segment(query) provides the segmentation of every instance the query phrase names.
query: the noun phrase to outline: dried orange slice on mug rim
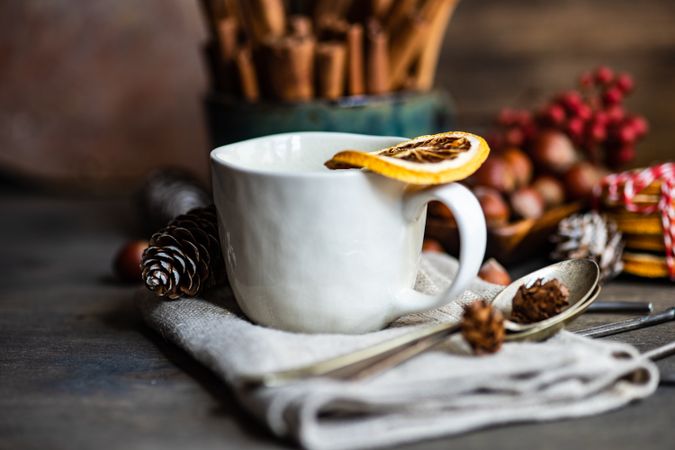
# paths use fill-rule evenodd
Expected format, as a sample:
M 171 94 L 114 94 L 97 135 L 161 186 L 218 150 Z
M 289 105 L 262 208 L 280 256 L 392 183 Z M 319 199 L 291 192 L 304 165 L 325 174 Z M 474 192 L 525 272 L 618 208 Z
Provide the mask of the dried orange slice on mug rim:
M 442 184 L 463 179 L 469 176 L 479 168 L 489 155 L 489 147 L 482 137 L 466 132 L 452 131 L 431 135 L 421 136 L 375 152 L 363 152 L 356 150 L 345 150 L 339 152 L 324 164 L 331 169 L 342 169 L 363 168 L 387 177 L 413 184 L 426 185 Z

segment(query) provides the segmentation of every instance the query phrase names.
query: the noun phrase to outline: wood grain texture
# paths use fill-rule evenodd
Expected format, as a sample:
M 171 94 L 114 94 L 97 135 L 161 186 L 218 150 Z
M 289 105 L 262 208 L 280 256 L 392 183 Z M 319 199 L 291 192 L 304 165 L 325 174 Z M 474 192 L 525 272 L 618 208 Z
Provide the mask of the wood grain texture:
M 131 299 L 135 287 L 115 283 L 110 276 L 110 262 L 115 250 L 136 230 L 130 198 L 64 198 L 0 189 L 3 218 L 0 231 L 0 274 L 0 425 L 0 449 L 163 449 L 257 449 L 292 448 L 290 443 L 277 441 L 237 405 L 230 391 L 210 372 L 145 326 Z M 507 426 L 399 447 L 403 449 L 503 449 L 544 448 L 551 450 L 575 448 L 650 449 L 672 449 L 675 388 L 662 386 L 652 397 L 611 413 L 577 420 Z M 660 310 L 675 305 L 672 284 L 625 279 L 608 284 L 600 299 L 649 300 Z M 643 351 L 675 339 L 675 322 L 610 338 L 633 343 Z M 573 325 L 580 326 L 621 318 L 617 315 L 586 315 Z M 675 357 L 658 363 L 664 373 L 675 374 Z M 518 269 L 526 272 L 542 262 L 531 261 L 531 266 Z

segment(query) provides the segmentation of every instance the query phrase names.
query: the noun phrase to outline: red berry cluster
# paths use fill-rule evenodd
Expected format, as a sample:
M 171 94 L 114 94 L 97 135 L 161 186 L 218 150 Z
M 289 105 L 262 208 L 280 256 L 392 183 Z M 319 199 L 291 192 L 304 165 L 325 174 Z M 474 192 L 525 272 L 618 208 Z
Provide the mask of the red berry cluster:
M 635 158 L 635 144 L 648 132 L 648 123 L 644 117 L 628 113 L 623 106 L 623 99 L 634 90 L 634 82 L 631 76 L 625 73 L 615 74 L 610 68 L 602 66 L 591 72 L 583 74 L 580 78 L 580 89 L 567 91 L 553 97 L 542 110 L 534 114 L 526 110 L 503 109 L 496 120 L 502 130 L 491 138 L 491 142 L 496 148 L 509 147 L 529 148 L 541 129 L 555 129 L 566 133 L 577 147 L 585 151 L 589 159 L 596 164 L 603 163 L 611 167 L 620 167 Z

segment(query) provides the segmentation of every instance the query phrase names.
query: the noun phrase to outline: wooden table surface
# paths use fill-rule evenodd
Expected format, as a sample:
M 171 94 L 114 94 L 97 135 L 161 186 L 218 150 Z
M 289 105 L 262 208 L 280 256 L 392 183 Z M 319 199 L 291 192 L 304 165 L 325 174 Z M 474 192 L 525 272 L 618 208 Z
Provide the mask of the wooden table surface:
M 128 198 L 66 198 L 5 188 L 0 189 L 1 218 L 0 225 L 0 447 L 4 449 L 182 449 L 273 448 L 292 447 L 292 443 L 276 441 L 265 429 L 241 411 L 228 389 L 211 373 L 144 325 L 131 300 L 134 287 L 115 282 L 110 273 L 110 260 L 116 249 L 134 230 L 134 211 Z M 511 425 L 405 446 L 410 449 L 483 448 L 524 449 L 610 448 L 615 449 L 672 449 L 675 441 L 675 386 L 663 384 L 653 396 L 617 411 L 583 419 L 534 424 Z M 675 288 L 670 284 L 626 279 L 613 282 L 603 290 L 600 299 L 652 300 L 658 311 L 675 305 Z M 675 322 L 614 337 L 646 350 L 675 339 Z M 618 319 L 622 316 L 587 314 L 573 324 L 577 327 Z M 675 378 L 675 356 L 657 363 L 664 377 Z

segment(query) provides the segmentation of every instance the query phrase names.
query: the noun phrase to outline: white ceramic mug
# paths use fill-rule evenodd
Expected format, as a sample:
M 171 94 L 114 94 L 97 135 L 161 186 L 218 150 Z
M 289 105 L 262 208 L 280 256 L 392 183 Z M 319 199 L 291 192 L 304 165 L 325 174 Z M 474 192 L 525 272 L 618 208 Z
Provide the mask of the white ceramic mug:
M 239 306 L 250 319 L 262 325 L 298 332 L 359 333 L 380 329 L 401 315 L 423 311 L 444 305 L 460 294 L 477 274 L 485 252 L 486 234 L 484 217 L 478 202 L 469 190 L 457 183 L 422 189 L 363 170 L 329 170 L 322 164 L 343 148 L 371 151 L 398 144 L 403 138 L 320 132 L 298 132 L 262 137 L 216 148 L 211 154 L 213 190 L 218 216 L 220 237 L 230 283 Z M 427 202 L 436 199 L 446 204 L 453 213 L 460 232 L 460 268 L 451 286 L 439 295 L 425 295 L 413 289 L 421 253 Z

